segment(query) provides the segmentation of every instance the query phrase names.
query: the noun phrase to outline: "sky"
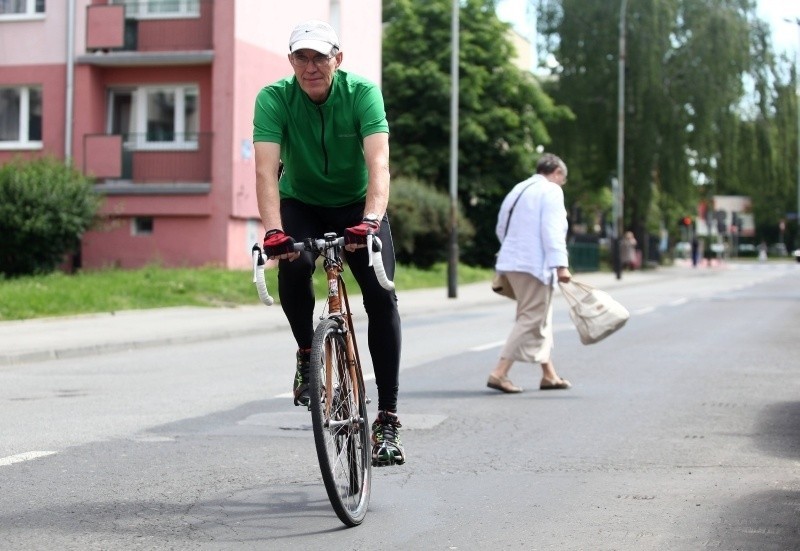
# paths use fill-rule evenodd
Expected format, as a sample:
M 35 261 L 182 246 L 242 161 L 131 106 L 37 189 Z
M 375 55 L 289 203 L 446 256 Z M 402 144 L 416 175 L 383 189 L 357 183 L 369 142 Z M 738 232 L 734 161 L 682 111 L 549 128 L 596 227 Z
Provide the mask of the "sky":
M 791 55 L 796 54 L 800 48 L 800 26 L 796 23 L 800 17 L 800 0 L 758 0 L 758 12 L 760 17 L 770 23 L 773 31 L 773 42 L 776 52 L 785 52 Z M 795 23 L 785 22 L 784 18 L 792 19 Z

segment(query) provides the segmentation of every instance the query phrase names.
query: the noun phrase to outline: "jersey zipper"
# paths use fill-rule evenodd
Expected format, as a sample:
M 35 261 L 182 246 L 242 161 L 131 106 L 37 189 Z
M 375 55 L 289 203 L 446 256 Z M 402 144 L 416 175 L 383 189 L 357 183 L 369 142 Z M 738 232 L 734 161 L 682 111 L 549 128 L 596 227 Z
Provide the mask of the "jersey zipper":
M 328 155 L 325 143 L 325 121 L 322 109 L 321 107 L 317 106 L 317 108 L 321 121 L 321 131 L 320 142 L 323 155 L 324 165 L 323 169 L 325 175 L 328 175 Z

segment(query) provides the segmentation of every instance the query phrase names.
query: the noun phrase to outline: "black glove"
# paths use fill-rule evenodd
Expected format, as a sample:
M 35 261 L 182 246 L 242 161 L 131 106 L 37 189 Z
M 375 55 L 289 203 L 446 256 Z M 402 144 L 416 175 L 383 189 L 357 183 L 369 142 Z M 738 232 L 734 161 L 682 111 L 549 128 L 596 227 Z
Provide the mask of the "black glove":
M 264 252 L 268 258 L 278 257 L 285 254 L 292 254 L 295 252 L 294 247 L 295 242 L 292 237 L 288 236 L 281 229 L 271 229 L 265 233 L 263 246 Z
M 345 240 L 345 245 L 366 245 L 366 237 L 368 234 L 377 235 L 380 229 L 380 220 L 370 220 L 365 218 L 357 225 L 346 229 L 344 234 Z

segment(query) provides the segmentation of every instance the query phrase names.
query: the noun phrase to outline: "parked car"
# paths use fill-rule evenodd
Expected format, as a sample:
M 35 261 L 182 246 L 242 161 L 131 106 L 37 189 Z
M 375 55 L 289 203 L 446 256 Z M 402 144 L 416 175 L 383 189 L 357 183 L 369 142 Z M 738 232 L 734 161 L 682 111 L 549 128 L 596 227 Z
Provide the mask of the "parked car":
M 796 261 L 800 263 L 800 249 L 797 249 L 793 251 L 793 256 L 795 257 Z

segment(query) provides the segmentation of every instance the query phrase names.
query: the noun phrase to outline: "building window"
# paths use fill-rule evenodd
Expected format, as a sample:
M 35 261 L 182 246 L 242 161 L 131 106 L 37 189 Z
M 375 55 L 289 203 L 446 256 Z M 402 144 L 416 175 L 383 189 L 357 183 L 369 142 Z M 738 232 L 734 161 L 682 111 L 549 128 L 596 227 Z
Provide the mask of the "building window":
M 117 4 L 124 4 L 126 7 L 126 17 L 142 19 L 199 17 L 200 13 L 200 0 L 114 0 L 110 3 Z
M 199 124 L 199 92 L 196 86 L 161 87 L 145 87 L 129 90 L 111 90 L 108 133 L 124 135 L 126 143 L 139 149 L 193 149 L 197 147 Z
M 11 18 L 23 16 L 31 16 L 39 14 L 44 14 L 45 10 L 45 0 L 0 0 L 0 18 L 10 17 Z
M 35 87 L 22 87 L 8 88 L 0 87 L 0 147 L 5 149 L 14 148 L 40 148 L 42 144 L 42 95 L 41 88 Z
M 148 236 L 153 234 L 154 225 L 154 221 L 153 217 L 134 217 L 132 221 L 132 235 L 137 236 Z

